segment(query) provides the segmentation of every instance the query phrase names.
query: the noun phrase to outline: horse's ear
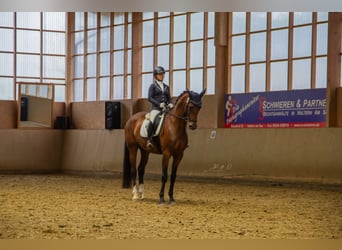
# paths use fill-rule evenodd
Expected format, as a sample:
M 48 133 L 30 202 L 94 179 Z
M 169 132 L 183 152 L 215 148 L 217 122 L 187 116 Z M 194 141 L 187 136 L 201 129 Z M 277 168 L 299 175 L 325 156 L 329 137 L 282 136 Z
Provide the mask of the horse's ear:
M 200 94 L 201 97 L 205 94 L 206 90 L 206 88 L 203 90 L 202 91 Z

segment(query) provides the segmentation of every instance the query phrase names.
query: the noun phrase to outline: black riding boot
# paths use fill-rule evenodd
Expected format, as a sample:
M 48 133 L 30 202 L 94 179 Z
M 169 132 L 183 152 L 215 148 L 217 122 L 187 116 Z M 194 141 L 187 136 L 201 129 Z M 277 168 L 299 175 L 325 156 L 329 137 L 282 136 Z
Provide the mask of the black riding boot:
M 153 148 L 152 139 L 154 131 L 154 127 L 152 122 L 150 122 L 147 130 L 148 135 L 148 139 L 147 144 L 146 143 L 147 148 L 151 149 Z

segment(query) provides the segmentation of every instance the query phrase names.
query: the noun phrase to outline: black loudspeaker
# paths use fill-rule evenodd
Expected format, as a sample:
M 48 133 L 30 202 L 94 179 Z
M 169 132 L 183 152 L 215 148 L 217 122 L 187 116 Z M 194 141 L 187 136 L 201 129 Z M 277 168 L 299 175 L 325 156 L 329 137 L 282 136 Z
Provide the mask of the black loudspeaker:
M 70 118 L 66 116 L 57 116 L 55 121 L 54 128 L 57 129 L 69 129 L 70 127 Z
M 115 102 L 109 101 L 105 103 L 105 128 L 108 129 L 120 129 L 121 127 L 121 103 L 119 102 Z
M 21 97 L 21 103 L 20 116 L 20 120 L 23 121 L 27 121 L 28 119 L 28 98 L 26 97 Z

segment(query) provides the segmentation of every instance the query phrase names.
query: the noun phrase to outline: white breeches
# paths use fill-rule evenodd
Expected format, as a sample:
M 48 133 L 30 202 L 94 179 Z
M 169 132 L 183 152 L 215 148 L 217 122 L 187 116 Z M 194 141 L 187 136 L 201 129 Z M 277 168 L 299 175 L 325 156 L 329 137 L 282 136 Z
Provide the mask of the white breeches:
M 153 122 L 155 118 L 160 112 L 159 110 L 151 110 L 150 115 L 150 121 Z

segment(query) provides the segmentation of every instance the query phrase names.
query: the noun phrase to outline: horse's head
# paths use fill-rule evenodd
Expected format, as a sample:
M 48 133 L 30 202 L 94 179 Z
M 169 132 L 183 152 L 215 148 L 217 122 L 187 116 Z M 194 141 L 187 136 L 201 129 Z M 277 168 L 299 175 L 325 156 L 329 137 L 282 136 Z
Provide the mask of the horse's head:
M 187 90 L 182 93 L 179 98 L 184 100 L 183 104 L 184 118 L 188 123 L 189 128 L 193 130 L 197 128 L 197 118 L 200 108 L 201 110 L 202 104 L 202 97 L 205 93 L 206 89 L 204 89 L 201 93 L 197 93 L 193 91 Z

